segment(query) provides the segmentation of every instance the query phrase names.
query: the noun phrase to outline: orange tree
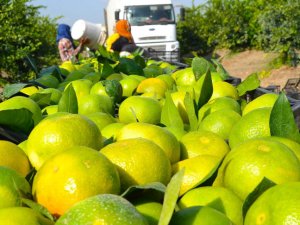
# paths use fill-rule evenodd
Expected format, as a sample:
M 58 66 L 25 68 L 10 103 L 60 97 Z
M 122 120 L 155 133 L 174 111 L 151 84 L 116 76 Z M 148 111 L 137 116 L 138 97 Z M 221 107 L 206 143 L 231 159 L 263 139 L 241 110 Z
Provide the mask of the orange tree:
M 20 81 L 28 79 L 29 72 L 34 70 L 30 65 L 33 58 L 35 63 L 37 72 L 44 65 L 51 65 L 55 63 L 58 58 L 58 55 L 55 38 L 56 34 L 56 19 L 51 19 L 48 17 L 41 17 L 38 10 L 43 6 L 36 6 L 30 5 L 31 0 L 2 0 L 0 6 L 0 56 L 0 70 L 2 77 L 6 77 L 8 81 Z
M 194 5 L 190 8 L 186 8 L 185 19 L 178 22 L 177 30 L 178 38 L 181 44 L 182 55 L 194 51 L 200 54 L 206 54 L 211 52 L 216 48 L 225 48 L 237 51 L 247 49 L 257 49 L 267 51 L 275 51 L 282 53 L 283 59 L 290 61 L 295 60 L 295 50 L 300 48 L 300 6 L 299 1 L 277 0 L 207 0 L 205 4 Z

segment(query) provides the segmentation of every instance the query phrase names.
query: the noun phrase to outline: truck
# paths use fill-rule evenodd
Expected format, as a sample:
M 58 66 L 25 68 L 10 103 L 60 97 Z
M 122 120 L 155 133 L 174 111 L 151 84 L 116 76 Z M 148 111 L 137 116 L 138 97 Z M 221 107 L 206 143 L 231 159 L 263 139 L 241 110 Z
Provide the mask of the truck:
M 174 7 L 171 0 L 109 0 L 104 12 L 104 19 L 108 37 L 114 33 L 114 26 L 119 19 L 127 19 L 131 26 L 131 30 L 134 41 L 136 45 L 144 49 L 154 58 L 158 58 L 165 61 L 175 62 L 179 62 L 180 58 L 179 52 L 180 46 L 176 36 L 176 19 Z

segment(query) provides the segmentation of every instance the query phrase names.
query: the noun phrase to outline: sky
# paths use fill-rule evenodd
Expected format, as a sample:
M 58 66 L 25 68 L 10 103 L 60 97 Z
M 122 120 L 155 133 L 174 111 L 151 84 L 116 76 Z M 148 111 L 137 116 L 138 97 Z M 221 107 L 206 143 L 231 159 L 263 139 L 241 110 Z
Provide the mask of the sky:
M 65 23 L 71 26 L 76 20 L 81 19 L 88 21 L 92 23 L 97 23 L 104 24 L 104 15 L 103 17 L 104 9 L 107 4 L 108 0 L 31 0 L 30 4 L 35 5 L 41 5 L 46 7 L 40 10 L 41 15 L 46 16 L 53 18 L 63 16 L 63 18 L 59 19 L 57 23 Z M 191 7 L 193 0 L 173 0 L 173 3 L 175 6 L 180 5 Z M 204 4 L 205 0 L 194 0 L 194 5 Z

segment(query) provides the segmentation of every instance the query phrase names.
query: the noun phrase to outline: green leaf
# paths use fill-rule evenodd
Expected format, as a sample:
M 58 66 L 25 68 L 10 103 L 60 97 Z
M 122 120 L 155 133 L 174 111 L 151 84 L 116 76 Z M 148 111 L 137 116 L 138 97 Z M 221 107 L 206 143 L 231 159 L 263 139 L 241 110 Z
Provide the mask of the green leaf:
M 114 73 L 115 73 L 115 72 L 112 66 L 106 61 L 107 62 L 104 62 L 101 75 L 101 78 L 105 79 L 106 78 L 110 75 Z
M 204 76 L 204 79 L 201 79 L 196 82 L 195 87 L 196 99 L 197 97 L 197 93 L 199 93 L 196 112 L 197 111 L 205 104 L 206 104 L 211 97 L 213 92 L 213 88 L 211 76 L 210 70 L 207 70 Z
M 31 67 L 35 73 L 37 76 L 38 74 L 38 70 L 36 64 L 32 58 L 32 56 L 31 58 L 28 54 L 27 56 L 26 54 L 25 59 L 27 59 L 28 62 Z
M 209 70 L 211 71 L 215 71 L 215 69 L 213 65 L 208 61 L 204 58 L 203 57 L 199 58 L 200 57 L 194 57 L 192 61 L 192 66 L 193 72 L 195 76 L 196 80 L 197 80 Z
M 36 102 L 41 108 L 43 108 L 50 105 L 51 103 L 51 93 L 36 93 L 32 94 L 29 98 L 30 98 Z
M 179 195 L 179 193 L 183 179 L 184 175 L 184 169 L 182 169 L 175 174 L 167 186 L 164 198 L 163 206 L 162 209 L 158 225 L 168 225 L 170 221 L 174 211 Z
M 29 207 L 38 213 L 51 220 L 52 221 L 54 221 L 54 217 L 52 215 L 45 207 L 38 203 L 32 200 L 24 198 L 22 198 L 22 203 L 27 206 Z
M 142 68 L 146 67 L 146 63 L 144 58 L 142 56 L 138 55 L 137 54 L 134 58 L 134 61 Z
M 172 99 L 170 92 L 166 92 L 166 95 L 165 102 L 162 108 L 161 119 L 160 123 L 168 127 L 174 127 L 175 129 L 184 130 L 184 124 L 181 117 L 179 112 L 177 108 Z
M 195 111 L 195 105 L 193 100 L 190 94 L 187 92 L 184 99 L 184 104 L 186 108 L 186 110 L 188 117 L 190 126 L 190 130 L 193 131 L 197 130 L 198 126 L 198 122 L 197 117 Z
M 300 136 L 299 131 L 297 125 L 295 121 L 294 115 L 291 107 L 289 101 L 286 96 L 283 92 L 281 92 L 274 105 L 271 112 L 270 119 L 270 131 L 272 136 L 278 136 L 288 138 L 300 143 Z
M 137 63 L 132 59 L 126 58 L 121 58 L 120 57 L 118 66 L 117 66 L 119 71 L 128 75 L 133 74 L 140 75 L 144 75 L 143 68 Z
M 0 110 L 0 124 L 5 126 L 12 130 L 12 131 L 21 132 L 26 133 L 24 134 L 29 134 L 32 129 L 33 129 L 34 125 L 34 123 L 32 117 L 33 116 L 32 112 L 27 109 L 23 108 L 19 109 L 5 110 Z
M 239 94 L 239 96 L 243 96 L 244 95 L 249 91 L 254 90 L 260 86 L 260 81 L 257 73 L 254 73 L 250 75 L 237 86 L 237 90 Z
M 243 210 L 243 216 L 244 218 L 248 210 L 251 206 L 256 200 L 260 195 L 268 189 L 277 184 L 274 182 L 265 177 L 264 177 L 260 183 L 257 186 L 247 197 L 244 202 L 242 210 Z
M 63 80 L 63 76 L 58 66 L 54 65 L 55 66 L 52 66 L 42 69 L 40 73 L 39 72 L 39 77 L 47 75 L 51 75 L 55 77 L 60 82 L 64 81 Z
M 58 104 L 58 112 L 65 112 L 74 113 L 74 114 L 78 113 L 78 104 L 76 94 L 72 84 L 71 84 L 67 86 L 67 87 L 62 94 L 62 96 Z
M 3 91 L 3 95 L 5 98 L 9 98 L 16 94 L 22 89 L 28 85 L 29 84 L 23 83 L 17 83 L 13 84 L 9 84 L 5 85 Z
M 212 59 L 212 61 L 216 66 L 216 70 L 220 75 L 223 80 L 225 80 L 229 78 L 230 76 L 230 75 L 225 69 L 221 63 L 217 60 L 216 59 Z
M 146 197 L 144 196 L 154 197 L 154 196 L 159 199 L 162 200 L 166 190 L 166 186 L 163 184 L 159 182 L 152 182 L 154 183 L 150 183 L 143 185 L 136 185 L 129 187 L 126 191 L 121 194 L 121 196 L 127 199 L 136 198 L 137 196 L 139 197 L 141 196 Z
M 122 98 L 122 86 L 118 80 L 103 80 L 105 81 L 101 81 L 105 87 L 105 90 L 107 94 L 111 97 L 114 103 L 115 104 L 121 102 Z

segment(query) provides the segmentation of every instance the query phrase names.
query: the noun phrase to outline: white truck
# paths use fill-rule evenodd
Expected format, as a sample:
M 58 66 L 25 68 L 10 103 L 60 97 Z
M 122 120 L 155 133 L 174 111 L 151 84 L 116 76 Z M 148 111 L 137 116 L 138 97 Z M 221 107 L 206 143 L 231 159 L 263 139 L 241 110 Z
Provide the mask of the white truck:
M 162 59 L 166 61 L 179 62 L 179 43 L 176 37 L 176 19 L 173 5 L 171 0 L 108 0 L 107 6 L 104 10 L 105 23 L 108 35 L 109 36 L 114 33 L 113 29 L 117 20 L 122 19 L 128 20 L 131 25 L 131 31 L 136 45 L 141 47 L 147 50 L 152 57 Z

